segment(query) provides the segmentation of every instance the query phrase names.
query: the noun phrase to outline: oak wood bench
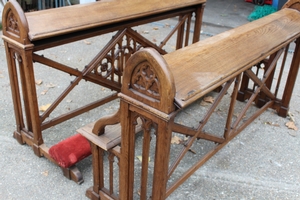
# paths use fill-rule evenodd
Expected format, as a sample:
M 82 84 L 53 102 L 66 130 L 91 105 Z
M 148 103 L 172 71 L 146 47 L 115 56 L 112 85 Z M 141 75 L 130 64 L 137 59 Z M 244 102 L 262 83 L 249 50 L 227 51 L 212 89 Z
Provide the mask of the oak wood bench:
M 4 7 L 2 18 L 3 28 L 3 38 L 6 51 L 11 87 L 16 124 L 16 129 L 13 135 L 20 144 L 29 144 L 37 156 L 43 156 L 62 167 L 65 176 L 79 183 L 83 181 L 80 171 L 76 167 L 77 158 L 69 163 L 74 165 L 65 167 L 49 154 L 49 145 L 44 143 L 43 131 L 93 109 L 103 105 L 117 98 L 117 94 L 121 89 L 124 64 L 131 54 L 143 47 L 153 47 L 163 54 L 167 53 L 164 47 L 174 35 L 176 42 L 176 50 L 193 42 L 199 41 L 203 11 L 206 0 L 168 0 L 164 1 L 148 0 L 139 3 L 133 0 L 122 1 L 118 0 L 102 0 L 98 2 L 64 7 L 33 12 L 24 13 L 16 0 L 10 0 Z M 54 58 L 42 55 L 41 50 L 45 51 L 55 47 L 60 47 L 64 45 L 97 36 L 103 35 L 109 33 L 115 34 L 113 38 L 105 43 L 103 48 L 99 47 L 99 52 L 86 64 L 84 69 L 80 71 L 71 63 L 63 63 Z M 70 74 L 75 77 L 44 113 L 39 112 L 39 101 L 35 83 L 35 67 L 38 64 L 63 72 L 68 78 Z M 81 79 L 107 88 L 116 92 L 96 101 L 82 105 L 68 112 L 53 117 L 53 111 L 57 110 L 67 95 L 74 91 Z M 137 32 L 133 27 L 170 18 L 175 18 L 179 20 L 165 37 L 160 44 L 156 44 Z M 80 135 L 61 142 L 55 147 L 60 147 L 67 143 L 81 141 Z M 79 150 L 77 157 L 85 157 L 89 152 L 81 155 Z M 60 153 L 62 149 L 58 148 L 56 152 Z M 75 147 L 70 147 L 66 152 Z
M 124 73 L 122 89 L 118 96 L 121 98 L 120 109 L 115 115 L 102 118 L 94 126 L 92 131 L 84 127 L 78 131 L 89 139 L 93 145 L 94 186 L 87 191 L 87 196 L 92 199 L 165 199 L 211 157 L 259 116 L 268 109 L 274 109 L 281 116 L 286 116 L 298 72 L 300 60 L 300 2 L 296 0 L 290 0 L 284 5 L 283 9 L 271 15 L 175 51 L 163 56 L 153 48 L 146 48 L 137 52 L 127 61 Z M 199 121 L 198 127 L 190 127 L 175 121 L 178 113 L 213 91 L 218 91 L 218 94 L 211 106 Z M 213 148 L 175 180 L 170 178 L 191 147 L 199 139 L 213 143 Z M 120 135 L 121 143 L 108 150 L 109 156 L 109 182 L 104 184 L 103 163 L 103 148 L 101 142 L 108 137 L 105 128 L 120 121 L 121 127 Z M 227 93 L 231 94 L 230 103 L 224 122 L 214 122 L 219 124 L 223 124 L 222 129 L 216 132 L 208 132 L 204 128 L 208 123 L 216 109 Z M 174 133 L 181 134 L 189 138 L 175 158 L 170 158 L 170 151 L 171 139 Z M 142 155 L 142 164 L 136 164 L 136 125 L 142 126 L 143 134 L 141 149 Z M 237 100 L 243 101 L 244 106 L 236 117 L 235 115 Z M 287 62 L 290 44 L 295 42 L 291 63 Z M 149 162 L 150 150 L 154 139 L 154 161 Z M 113 157 L 118 158 L 118 174 L 113 166 Z M 248 112 L 254 103 L 257 107 L 254 112 Z M 134 177 L 139 170 L 140 176 Z M 135 194 L 138 188 L 139 195 Z M 283 92 L 278 92 L 281 88 Z M 136 121 L 141 120 L 141 124 Z

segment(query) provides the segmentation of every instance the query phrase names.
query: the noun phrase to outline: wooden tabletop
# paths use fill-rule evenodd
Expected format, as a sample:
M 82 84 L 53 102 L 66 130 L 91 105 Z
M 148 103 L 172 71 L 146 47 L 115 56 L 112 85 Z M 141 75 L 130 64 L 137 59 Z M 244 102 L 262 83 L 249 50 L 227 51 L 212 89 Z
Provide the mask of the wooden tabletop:
M 29 25 L 29 37 L 31 41 L 33 41 L 71 32 L 100 26 L 128 20 L 160 13 L 172 10 L 186 7 L 204 3 L 207 1 L 205 0 L 133 0 L 102 0 L 96 2 L 71 6 L 26 13 L 26 17 Z
M 228 80 L 236 76 L 253 65 L 257 63 L 271 53 L 276 51 L 286 45 L 285 42 L 290 42 L 300 36 L 300 13 L 296 10 L 286 8 L 271 15 L 244 25 L 240 27 L 220 34 L 171 53 L 164 56 L 173 74 L 176 88 L 176 94 L 175 101 L 181 107 L 185 107 L 208 92 L 214 89 L 224 83 L 224 79 Z

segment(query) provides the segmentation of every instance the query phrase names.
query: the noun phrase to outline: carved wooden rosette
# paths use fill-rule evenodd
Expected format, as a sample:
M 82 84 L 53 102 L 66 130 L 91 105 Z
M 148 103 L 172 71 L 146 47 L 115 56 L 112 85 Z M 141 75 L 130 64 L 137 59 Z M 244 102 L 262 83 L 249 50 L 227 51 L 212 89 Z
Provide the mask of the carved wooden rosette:
M 8 1 L 4 8 L 3 12 L 2 17 L 3 35 L 8 37 L 24 45 L 26 44 L 30 44 L 29 37 L 28 39 L 28 34 L 29 30 L 27 21 L 24 13 L 18 2 L 14 1 Z
M 139 51 L 132 56 L 128 61 L 124 72 L 124 76 L 122 89 L 122 93 L 148 105 L 163 112 L 168 114 L 174 110 L 174 103 L 173 103 L 176 91 L 175 90 L 174 79 L 172 73 L 171 73 L 167 64 L 162 56 L 158 52 L 151 48 L 146 48 Z

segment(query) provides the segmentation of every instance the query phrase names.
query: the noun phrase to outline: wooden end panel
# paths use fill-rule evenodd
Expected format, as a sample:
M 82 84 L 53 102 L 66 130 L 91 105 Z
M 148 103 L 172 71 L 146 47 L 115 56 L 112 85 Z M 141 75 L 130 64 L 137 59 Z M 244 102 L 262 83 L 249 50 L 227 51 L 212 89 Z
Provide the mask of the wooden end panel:
M 10 0 L 5 4 L 2 15 L 2 19 L 3 35 L 21 44 L 25 45 L 30 43 L 28 36 L 29 29 L 28 27 L 28 23 L 24 12 L 17 1 L 15 0 Z

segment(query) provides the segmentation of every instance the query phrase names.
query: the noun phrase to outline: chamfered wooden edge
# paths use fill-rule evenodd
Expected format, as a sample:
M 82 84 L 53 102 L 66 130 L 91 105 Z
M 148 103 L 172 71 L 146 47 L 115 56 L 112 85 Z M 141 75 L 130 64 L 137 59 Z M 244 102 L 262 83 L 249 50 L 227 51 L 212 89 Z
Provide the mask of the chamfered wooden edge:
M 29 44 L 31 43 L 28 37 L 29 27 L 28 28 L 28 23 L 24 12 L 19 4 L 16 0 L 9 0 L 5 5 L 3 10 L 2 19 L 3 35 L 22 44 Z

